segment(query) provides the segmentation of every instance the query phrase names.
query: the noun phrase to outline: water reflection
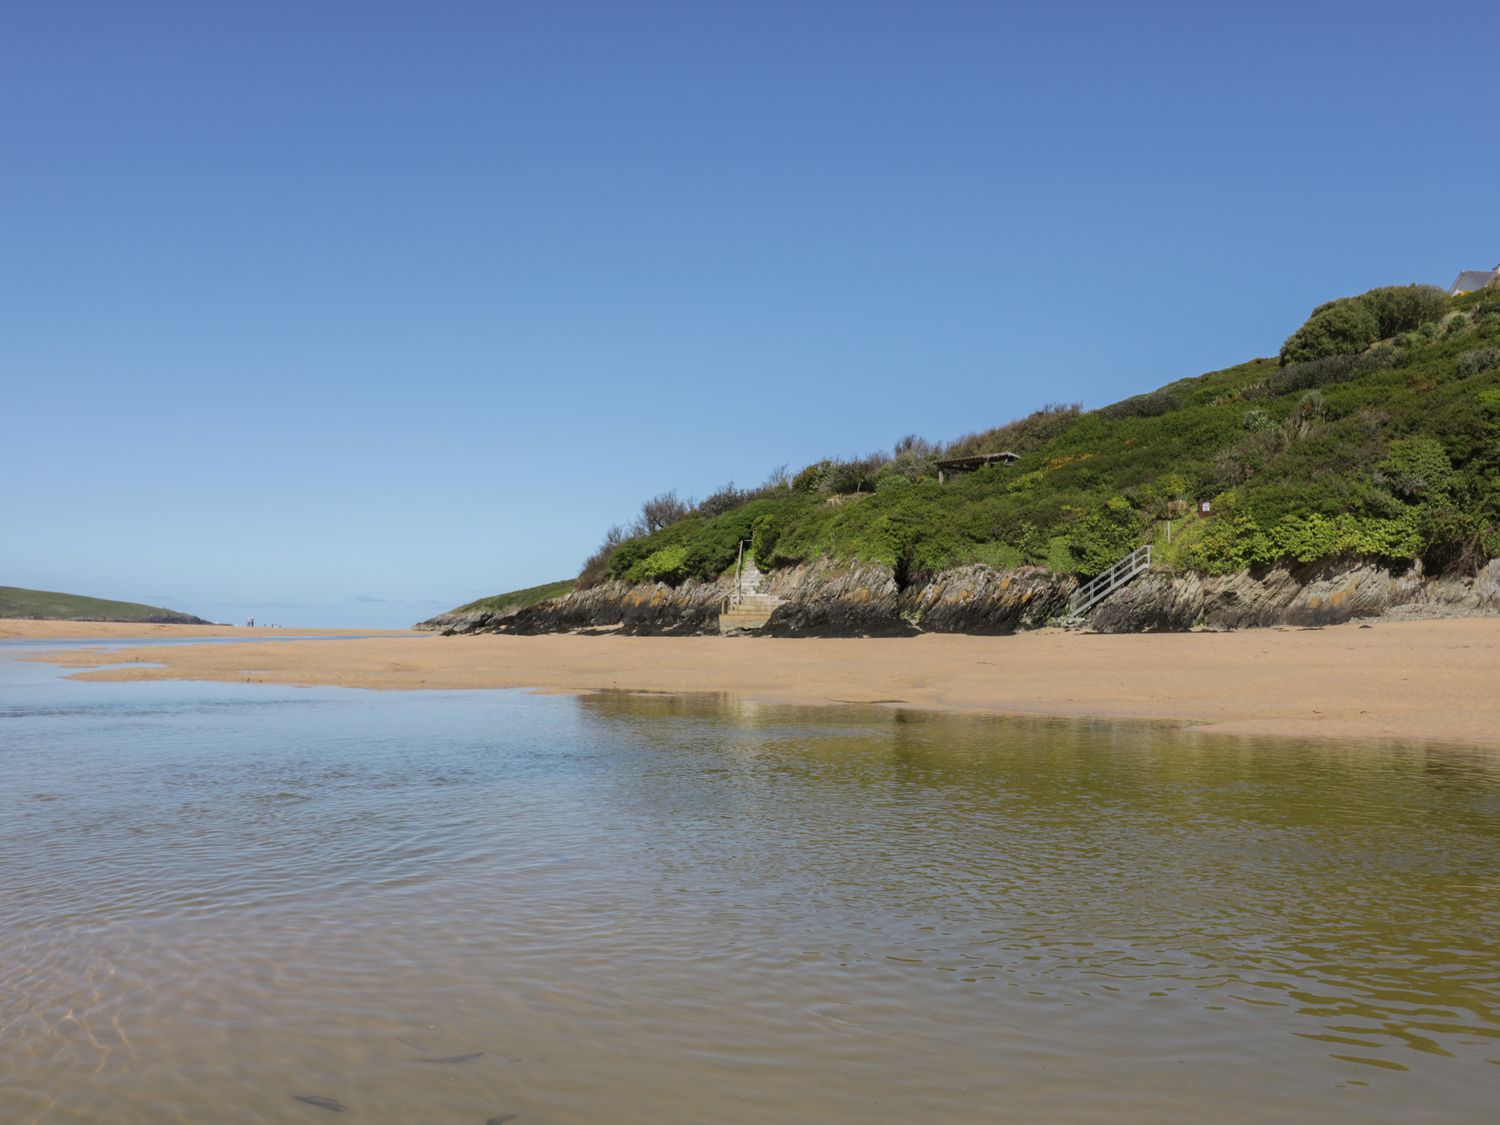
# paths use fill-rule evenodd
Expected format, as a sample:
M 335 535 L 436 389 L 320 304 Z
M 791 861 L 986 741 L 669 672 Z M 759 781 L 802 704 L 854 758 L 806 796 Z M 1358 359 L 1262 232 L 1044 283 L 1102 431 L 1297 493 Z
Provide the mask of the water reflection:
M 1499 774 L 1484 752 L 1207 738 L 1168 727 L 938 716 L 877 708 L 785 709 L 715 697 L 303 691 L 255 685 L 75 683 L 36 665 L 0 664 L 0 1119 L 49 1121 L 281 1121 L 328 1114 L 320 1098 L 370 1121 L 720 1120 L 1203 1120 L 1328 1118 L 1471 1120 L 1488 1115 L 1500 1080 Z
M 1417 1064 L 1407 1051 L 1497 1060 L 1500 1032 L 1499 773 L 1495 757 L 1479 751 L 1391 745 L 1297 745 L 1277 740 L 1227 739 L 1141 725 L 863 711 L 858 717 L 740 705 L 724 699 L 600 696 L 579 703 L 614 738 L 649 740 L 684 755 L 706 746 L 732 761 L 706 799 L 703 770 L 684 788 L 678 768 L 633 778 L 627 801 L 649 818 L 700 823 L 693 867 L 742 874 L 751 855 L 754 877 L 774 884 L 780 901 L 818 900 L 866 938 L 841 950 L 845 962 L 881 957 L 952 974 L 967 984 L 1020 975 L 1029 988 L 1071 1003 L 1104 993 L 1140 1000 L 1189 991 L 1204 1009 L 1274 1008 L 1289 1033 L 1329 1044 L 1332 1057 L 1397 1070 Z M 733 817 L 732 833 L 713 832 L 714 817 Z M 719 726 L 719 737 L 705 740 L 698 723 Z

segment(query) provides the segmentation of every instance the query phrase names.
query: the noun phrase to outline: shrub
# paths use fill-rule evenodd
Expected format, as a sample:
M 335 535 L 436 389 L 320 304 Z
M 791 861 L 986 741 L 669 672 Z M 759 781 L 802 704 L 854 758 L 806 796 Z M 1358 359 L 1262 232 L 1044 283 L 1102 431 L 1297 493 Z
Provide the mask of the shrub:
M 877 479 L 875 485 L 875 492 L 879 494 L 886 494 L 903 489 L 908 489 L 912 486 L 911 481 L 904 476 L 897 472 L 887 472 L 881 474 Z
M 1054 440 L 1071 427 L 1082 414 L 1082 403 L 1050 403 L 1029 415 L 995 428 L 968 434 L 953 441 L 946 447 L 945 457 L 959 457 L 982 453 L 1008 451 L 1023 453 L 1037 449 Z
M 731 481 L 699 503 L 694 513 L 703 519 L 710 519 L 739 507 L 754 497 L 755 493 L 748 490 L 737 489 Z
M 1020 568 L 1026 560 L 1019 548 L 999 542 L 976 544 L 966 550 L 960 558 L 963 562 L 984 564 L 996 570 L 1010 570 Z
M 935 473 L 935 462 L 941 452 L 938 446 L 914 434 L 908 434 L 895 444 L 892 457 L 882 472 L 895 473 L 912 483 Z
M 893 448 L 893 457 L 898 458 L 906 457 L 923 458 L 936 456 L 939 447 L 912 432 L 898 440 Z
M 791 483 L 792 491 L 808 493 L 819 491 L 823 482 L 827 477 L 831 468 L 831 461 L 824 460 L 809 465 L 795 475 Z
M 1100 409 L 1098 414 L 1111 419 L 1156 417 L 1178 409 L 1180 404 L 1175 396 L 1165 390 L 1159 390 L 1132 397 Z
M 1393 441 L 1387 456 L 1376 471 L 1376 483 L 1385 487 L 1401 499 L 1414 503 L 1436 498 L 1447 492 L 1452 485 L 1454 476 L 1453 466 L 1443 446 L 1431 437 L 1417 436 Z
M 874 454 L 867 457 L 850 460 L 838 460 L 831 462 L 829 471 L 821 484 L 821 490 L 836 495 L 873 491 L 877 475 L 888 459 L 884 454 Z
M 644 502 L 635 529 L 638 534 L 647 535 L 652 534 L 688 516 L 691 510 L 691 505 L 679 499 L 675 490 L 663 493 Z
M 1007 492 L 1014 495 L 1023 495 L 1033 492 L 1043 483 L 1044 473 L 1038 469 L 1011 477 L 1006 483 L 1005 487 Z
M 1415 518 L 1409 512 L 1395 518 L 1361 517 L 1350 514 L 1331 516 L 1316 512 L 1288 515 L 1266 528 L 1231 500 L 1221 502 L 1222 511 L 1184 553 L 1187 562 L 1214 575 L 1256 566 L 1266 566 L 1286 560 L 1309 562 L 1349 554 L 1397 560 L 1414 558 L 1420 549 L 1421 539 Z
M 1461 354 L 1458 358 L 1456 368 L 1457 376 L 1466 378 L 1495 368 L 1500 367 L 1500 348 L 1492 347 L 1481 347 Z
M 753 557 L 760 563 L 769 564 L 774 554 L 779 531 L 775 518 L 769 514 L 757 517 L 753 522 L 752 527 L 751 545 Z
M 608 530 L 600 546 L 584 563 L 576 583 L 579 588 L 587 588 L 598 584 L 608 577 L 610 557 L 627 539 L 627 534 L 624 528 L 616 524 Z
M 1375 313 L 1357 299 L 1347 299 L 1322 306 L 1284 343 L 1280 353 L 1281 366 L 1291 363 L 1360 352 L 1380 338 L 1379 321 Z
M 1431 323 L 1441 316 L 1447 305 L 1446 293 L 1436 287 L 1420 285 L 1378 287 L 1356 297 L 1340 299 L 1320 305 L 1303 325 L 1283 345 L 1280 358 L 1282 364 L 1359 352 L 1377 340 L 1394 337 Z
M 1287 365 L 1266 378 L 1265 383 L 1266 391 L 1271 397 L 1347 380 L 1356 376 L 1361 368 L 1361 356 L 1342 354 Z
M 1252 409 L 1245 414 L 1242 420 L 1244 429 L 1253 433 L 1274 428 L 1276 424 L 1274 419 L 1265 411 L 1260 409 Z
M 1447 294 L 1434 286 L 1414 285 L 1374 288 L 1355 299 L 1376 316 L 1378 338 L 1388 338 L 1439 318 L 1447 306 Z
M 1138 530 L 1135 512 L 1125 497 L 1117 496 L 1075 521 L 1068 545 L 1076 572 L 1085 577 L 1091 577 L 1104 571 L 1135 547 Z
M 687 573 L 688 547 L 681 545 L 663 547 L 653 552 L 630 569 L 625 576 L 631 581 L 658 581 L 674 583 L 685 577 Z
M 791 477 L 787 470 L 788 466 L 784 463 L 771 470 L 758 490 L 759 494 L 767 494 L 781 490 L 791 489 Z

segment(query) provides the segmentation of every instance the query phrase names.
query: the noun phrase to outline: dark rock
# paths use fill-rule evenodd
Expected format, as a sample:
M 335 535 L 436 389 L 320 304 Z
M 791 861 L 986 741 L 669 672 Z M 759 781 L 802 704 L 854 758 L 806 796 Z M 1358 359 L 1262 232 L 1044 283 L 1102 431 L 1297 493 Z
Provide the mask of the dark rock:
M 1403 610 L 1405 615 L 1446 616 L 1500 610 L 1500 560 L 1491 561 L 1476 577 L 1426 577 L 1418 565 L 1402 570 L 1354 558 L 1290 567 L 1282 566 L 1218 576 L 1161 570 L 1144 575 L 1100 604 L 1088 615 L 1089 627 L 1109 633 L 1189 629 L 1197 623 L 1219 629 L 1274 625 L 1321 626 Z
M 847 566 L 824 560 L 771 573 L 762 587 L 763 592 L 786 599 L 759 632 L 771 636 L 906 636 L 920 631 L 904 617 L 901 598 L 891 569 L 875 564 Z
M 1001 571 L 979 564 L 946 570 L 919 587 L 909 588 L 901 597 L 907 614 L 925 631 L 979 634 L 1004 634 L 1041 626 L 1066 613 L 1068 597 L 1077 584 L 1072 576 L 1058 575 L 1043 568 L 1030 567 Z
M 1101 632 L 1182 631 L 1199 625 L 1224 629 L 1272 625 L 1319 626 L 1393 613 L 1403 616 L 1449 616 L 1500 611 L 1500 560 L 1493 561 L 1474 578 L 1428 578 L 1417 565 L 1403 571 L 1359 559 L 1211 576 L 1165 569 L 1148 572 L 1095 607 L 1085 620 L 1089 627 Z M 1076 579 L 1035 567 L 1001 570 L 978 564 L 953 568 L 901 589 L 891 569 L 877 564 L 842 564 L 824 560 L 766 573 L 761 592 L 784 599 L 761 632 L 771 636 L 900 636 L 924 631 L 999 635 L 1039 627 L 1064 616 Z M 444 615 L 422 624 L 446 633 L 618 632 L 635 635 L 692 635 L 718 632 L 718 613 L 733 583 L 725 578 L 716 582 L 688 581 L 676 587 L 613 581 L 524 608 Z

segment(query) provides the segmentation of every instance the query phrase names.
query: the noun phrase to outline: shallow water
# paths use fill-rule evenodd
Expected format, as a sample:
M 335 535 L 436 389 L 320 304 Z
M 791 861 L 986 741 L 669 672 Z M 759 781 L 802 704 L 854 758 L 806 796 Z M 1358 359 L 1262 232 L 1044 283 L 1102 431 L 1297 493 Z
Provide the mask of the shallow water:
M 1456 749 L 1229 740 L 1140 725 L 942 717 L 890 711 L 746 707 L 718 699 L 626 696 L 538 697 L 509 692 L 383 693 L 228 684 L 75 682 L 0 654 L 0 1121 L 320 1121 L 331 1113 L 296 1096 L 336 1100 L 352 1119 L 376 1122 L 595 1121 L 1188 1121 L 1490 1119 L 1500 1094 L 1500 757 Z

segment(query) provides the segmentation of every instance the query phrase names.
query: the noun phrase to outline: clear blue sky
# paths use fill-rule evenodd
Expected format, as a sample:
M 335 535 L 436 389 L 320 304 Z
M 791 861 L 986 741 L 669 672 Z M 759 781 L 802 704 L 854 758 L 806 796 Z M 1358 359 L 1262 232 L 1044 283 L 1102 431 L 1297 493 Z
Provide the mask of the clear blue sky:
M 883 447 L 910 430 L 945 439 L 1065 399 L 1093 406 L 1275 349 L 1316 302 L 1382 283 L 1435 282 L 1500 261 L 1500 140 L 1494 111 L 1500 7 L 1343 4 L 661 3 L 105 2 L 11 3 L 0 20 L 0 466 L 5 483 L 0 582 L 165 603 L 218 619 L 398 626 L 475 596 L 571 575 L 608 526 L 666 487 L 701 496 L 728 479 L 754 484 L 774 466 Z

